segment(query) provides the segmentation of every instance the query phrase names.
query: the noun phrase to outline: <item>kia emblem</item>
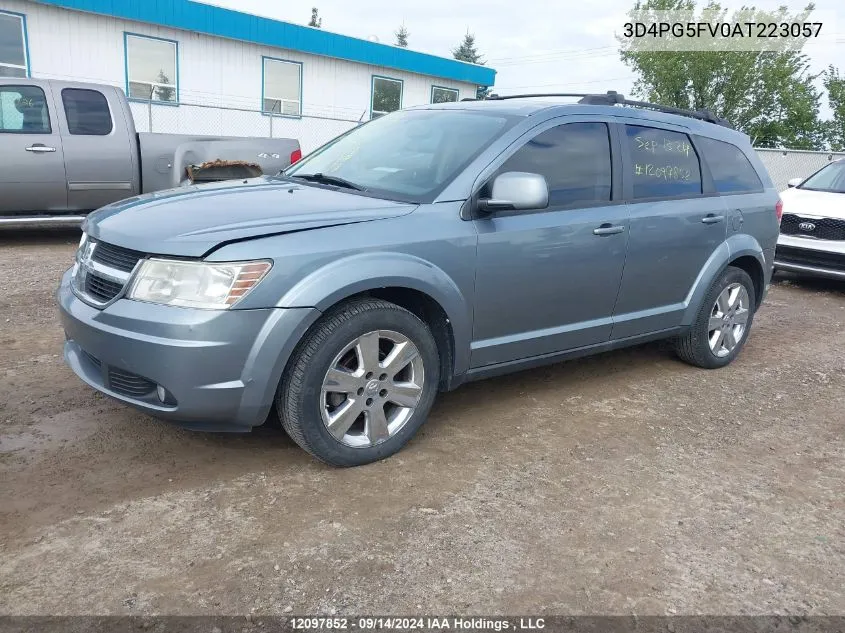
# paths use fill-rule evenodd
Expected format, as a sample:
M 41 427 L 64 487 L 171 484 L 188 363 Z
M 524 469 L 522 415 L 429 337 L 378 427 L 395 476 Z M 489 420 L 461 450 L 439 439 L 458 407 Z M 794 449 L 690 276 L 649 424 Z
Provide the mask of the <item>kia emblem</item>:
M 798 226 L 799 230 L 806 232 L 811 232 L 816 229 L 816 225 L 811 222 L 801 222 Z

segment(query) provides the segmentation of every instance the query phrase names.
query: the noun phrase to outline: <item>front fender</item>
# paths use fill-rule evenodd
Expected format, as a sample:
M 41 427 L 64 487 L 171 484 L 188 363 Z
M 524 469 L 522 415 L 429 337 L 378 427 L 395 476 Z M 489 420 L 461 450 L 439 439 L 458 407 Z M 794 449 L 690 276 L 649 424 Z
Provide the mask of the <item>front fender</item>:
M 441 269 L 427 261 L 409 254 L 390 252 L 372 252 L 356 254 L 333 261 L 303 278 L 286 292 L 279 300 L 277 307 L 313 307 L 324 312 L 334 305 L 353 295 L 372 290 L 389 287 L 407 288 L 426 294 L 441 306 L 450 322 L 455 345 L 454 374 L 459 375 L 468 370 L 471 335 L 472 304 L 449 275 Z
M 745 256 L 751 256 L 755 258 L 764 274 L 764 284 L 769 276 L 764 272 L 771 269 L 771 263 L 767 263 L 764 254 L 763 248 L 755 238 L 747 234 L 735 234 L 731 236 L 716 249 L 701 270 L 685 300 L 686 307 L 681 324 L 683 326 L 690 326 L 695 320 L 704 298 L 714 281 L 732 261 Z

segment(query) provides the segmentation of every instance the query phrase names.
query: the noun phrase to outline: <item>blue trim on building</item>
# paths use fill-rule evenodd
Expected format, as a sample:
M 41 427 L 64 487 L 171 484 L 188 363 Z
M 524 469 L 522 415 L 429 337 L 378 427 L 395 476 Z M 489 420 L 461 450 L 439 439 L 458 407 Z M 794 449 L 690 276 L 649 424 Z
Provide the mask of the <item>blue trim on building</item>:
M 301 119 L 303 115 L 303 88 L 304 82 L 303 63 L 298 61 L 284 59 L 267 56 L 262 56 L 262 67 L 261 103 L 260 110 L 262 114 L 269 116 L 277 116 L 285 118 Z M 267 60 L 299 65 L 299 115 L 294 115 L 278 114 L 265 110 L 264 106 L 265 94 L 265 76 L 266 62 Z
M 179 90 L 180 86 L 179 67 L 179 42 L 175 40 L 147 35 L 133 32 L 124 31 L 123 35 L 124 43 L 124 60 L 125 82 L 125 91 L 128 100 L 143 103 L 150 103 L 159 105 L 174 106 L 178 106 L 180 102 Z M 176 93 L 176 99 L 174 102 L 166 101 L 158 101 L 151 99 L 142 99 L 130 97 L 129 85 L 128 62 L 128 36 L 140 38 L 167 42 L 175 45 L 175 69 L 176 75 L 175 79 Z
M 402 104 L 404 97 L 404 79 L 373 74 L 371 78 L 371 87 L 370 110 L 370 121 L 373 117 L 373 113 L 374 87 L 376 78 L 400 83 L 400 101 L 398 110 L 402 108 Z
M 496 72 L 494 69 L 397 47 L 324 31 L 309 27 L 265 18 L 188 0 L 36 0 L 44 4 L 142 22 L 269 46 L 378 66 L 485 86 L 494 86 Z
M 26 77 L 31 78 L 31 66 L 28 39 L 28 34 L 26 18 L 26 14 L 6 10 L 4 9 L 0 9 L 0 13 L 21 18 L 24 50 L 24 57 Z

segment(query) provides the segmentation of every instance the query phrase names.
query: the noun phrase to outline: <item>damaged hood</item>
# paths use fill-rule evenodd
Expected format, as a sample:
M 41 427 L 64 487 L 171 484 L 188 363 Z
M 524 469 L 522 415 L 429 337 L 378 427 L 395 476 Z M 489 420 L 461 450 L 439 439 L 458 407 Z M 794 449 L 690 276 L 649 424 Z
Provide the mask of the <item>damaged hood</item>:
M 286 179 L 271 177 L 262 177 L 249 180 L 183 187 L 130 198 L 104 207 L 88 216 L 83 227 L 88 234 L 97 239 L 127 248 L 152 254 L 201 257 L 222 243 L 269 235 L 396 217 L 410 213 L 417 205 L 390 201 L 302 184 Z

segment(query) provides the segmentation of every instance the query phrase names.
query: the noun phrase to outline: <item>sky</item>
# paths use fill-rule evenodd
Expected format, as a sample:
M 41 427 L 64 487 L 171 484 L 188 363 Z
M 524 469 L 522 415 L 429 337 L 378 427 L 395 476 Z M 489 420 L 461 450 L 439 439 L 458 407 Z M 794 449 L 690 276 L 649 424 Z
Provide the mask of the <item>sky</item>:
M 394 44 L 396 30 L 403 22 L 410 33 L 408 48 L 447 57 L 469 29 L 475 36 L 478 49 L 498 74 L 493 92 L 503 94 L 534 92 L 604 92 L 611 89 L 629 95 L 634 79 L 633 72 L 620 61 L 615 36 L 621 29 L 631 0 L 598 0 L 574 1 L 522 0 L 518 3 L 483 0 L 426 0 L 422 2 L 403 2 L 399 0 L 321 0 L 281 2 L 277 0 L 204 0 L 209 3 L 240 11 L 305 25 L 310 18 L 312 5 L 318 7 L 323 29 L 362 38 L 377 38 L 381 43 Z M 821 20 L 824 39 L 805 47 L 814 71 L 818 72 L 833 64 L 845 71 L 845 7 L 842 0 L 815 0 L 817 20 Z M 783 3 L 797 13 L 807 2 L 776 0 L 737 1 L 723 0 L 723 6 L 739 8 L 743 4 L 752 4 L 762 9 L 774 9 Z

